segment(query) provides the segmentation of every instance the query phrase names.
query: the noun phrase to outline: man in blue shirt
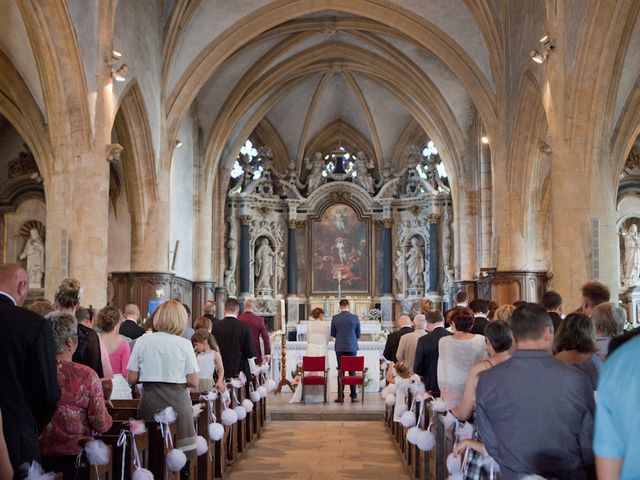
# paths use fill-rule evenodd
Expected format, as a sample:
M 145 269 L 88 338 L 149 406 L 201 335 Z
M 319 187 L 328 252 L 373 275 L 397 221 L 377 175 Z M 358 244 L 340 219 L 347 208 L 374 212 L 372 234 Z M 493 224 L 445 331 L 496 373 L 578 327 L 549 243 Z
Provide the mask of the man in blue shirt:
M 331 336 L 335 338 L 335 351 L 339 368 L 341 365 L 341 360 L 342 356 L 356 356 L 358 348 L 358 344 L 357 340 L 360 336 L 360 323 L 357 316 L 349 312 L 349 301 L 346 299 L 341 299 L 339 304 L 340 306 L 340 312 L 332 318 L 331 329 Z M 357 402 L 357 391 L 355 385 L 350 385 L 350 392 L 351 402 Z M 342 404 L 344 400 L 344 393 L 343 388 L 338 388 L 338 397 L 335 401 Z
M 637 366 L 640 359 L 640 337 L 636 337 L 617 349 L 605 362 L 600 374 L 600 379 L 598 387 L 595 426 L 594 448 L 598 478 L 602 480 L 637 479 L 640 474 L 640 444 L 638 437 L 640 430 L 640 415 L 638 408 L 640 401 L 640 372 Z

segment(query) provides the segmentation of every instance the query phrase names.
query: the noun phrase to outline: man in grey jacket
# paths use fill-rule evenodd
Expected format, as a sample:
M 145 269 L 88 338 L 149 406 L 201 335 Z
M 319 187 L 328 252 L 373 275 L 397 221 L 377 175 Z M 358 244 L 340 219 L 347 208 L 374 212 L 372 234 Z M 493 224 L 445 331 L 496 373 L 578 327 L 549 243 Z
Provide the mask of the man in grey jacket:
M 517 344 L 517 350 L 512 358 L 480 374 L 476 394 L 476 426 L 487 451 L 500 465 L 503 480 L 516 480 L 525 475 L 534 474 L 559 480 L 583 480 L 595 478 L 592 444 L 593 433 L 594 393 L 588 377 L 581 371 L 554 358 L 551 354 L 553 338 L 553 324 L 546 310 L 541 305 L 526 303 L 516 309 L 511 320 L 512 332 Z
M 340 312 L 332 318 L 331 329 L 331 336 L 335 338 L 335 351 L 339 368 L 341 365 L 341 360 L 342 356 L 356 356 L 358 349 L 358 339 L 360 336 L 360 322 L 356 315 L 349 312 L 349 301 L 346 299 L 341 299 L 339 304 L 340 306 Z M 350 385 L 350 392 L 351 402 L 357 402 L 357 391 L 355 385 Z M 335 401 L 342 404 L 344 400 L 344 393 L 343 388 L 339 388 L 338 397 Z M 350 375 L 355 374 L 350 372 Z

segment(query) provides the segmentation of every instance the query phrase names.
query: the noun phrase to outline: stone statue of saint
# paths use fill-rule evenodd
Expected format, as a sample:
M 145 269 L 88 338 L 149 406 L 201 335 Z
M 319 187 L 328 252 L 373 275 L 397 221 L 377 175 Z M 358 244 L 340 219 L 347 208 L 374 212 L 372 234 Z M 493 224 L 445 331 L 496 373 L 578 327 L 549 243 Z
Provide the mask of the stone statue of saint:
M 268 289 L 273 287 L 271 281 L 273 276 L 274 266 L 275 254 L 269 243 L 269 241 L 265 236 L 260 240 L 260 244 L 256 252 L 255 261 L 255 271 L 256 283 L 255 287 L 258 289 Z
M 26 259 L 26 268 L 29 279 L 29 288 L 42 288 L 42 282 L 44 271 L 44 245 L 37 230 L 32 228 L 30 231 L 30 237 L 27 241 L 23 250 L 19 257 L 20 260 Z
M 450 209 L 445 206 L 442 225 L 444 230 L 443 231 L 443 251 L 442 253 L 443 263 L 445 267 L 450 267 L 451 263 L 450 260 L 452 243 L 451 234 L 451 218 Z
M 410 241 L 411 245 L 408 252 L 407 259 L 407 271 L 409 279 L 409 288 L 419 288 L 424 287 L 424 281 L 425 259 L 422 247 L 418 238 L 413 236 Z
M 310 194 L 323 184 L 324 178 L 322 174 L 324 167 L 324 163 L 322 159 L 322 154 L 318 151 L 314 156 L 313 164 L 309 160 L 305 158 L 305 168 L 310 171 L 307 178 L 307 193 Z
M 356 174 L 353 181 L 363 187 L 369 194 L 374 193 L 374 184 L 373 179 L 369 171 L 370 169 L 375 168 L 371 159 L 367 160 L 367 159 L 363 151 L 359 151 L 355 158 L 354 167 Z
M 623 271 L 624 271 L 624 285 L 632 286 L 640 284 L 640 235 L 636 224 L 632 223 L 626 232 L 622 233 L 625 247 Z
M 277 256 L 276 265 L 276 270 L 278 289 L 280 293 L 284 294 L 284 285 L 286 264 L 285 259 L 285 251 L 280 251 Z
M 395 270 L 394 275 L 397 285 L 398 293 L 404 293 L 403 289 L 404 285 L 403 286 L 404 272 L 404 258 L 401 246 L 396 252 Z

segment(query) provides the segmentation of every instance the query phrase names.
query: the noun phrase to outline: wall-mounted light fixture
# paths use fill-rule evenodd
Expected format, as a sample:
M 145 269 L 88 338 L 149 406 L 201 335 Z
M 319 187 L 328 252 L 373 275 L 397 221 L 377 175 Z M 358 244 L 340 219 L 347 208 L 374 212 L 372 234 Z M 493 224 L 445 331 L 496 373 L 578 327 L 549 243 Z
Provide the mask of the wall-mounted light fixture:
M 481 139 L 482 144 L 486 144 L 485 145 L 489 144 L 489 138 L 486 136 L 482 136 Z
M 532 60 L 536 63 L 541 64 L 545 62 L 547 58 L 556 48 L 554 43 L 550 39 L 549 35 L 545 35 L 538 41 L 542 46 L 541 50 L 535 49 L 530 52 L 530 56 Z
M 177 149 L 181 147 L 183 144 L 183 142 L 179 140 L 176 140 L 175 144 L 175 148 Z
M 116 70 L 112 70 L 112 78 L 117 81 L 119 82 L 123 82 L 127 80 L 125 76 L 128 72 L 130 68 L 126 65 L 128 64 L 123 64 Z

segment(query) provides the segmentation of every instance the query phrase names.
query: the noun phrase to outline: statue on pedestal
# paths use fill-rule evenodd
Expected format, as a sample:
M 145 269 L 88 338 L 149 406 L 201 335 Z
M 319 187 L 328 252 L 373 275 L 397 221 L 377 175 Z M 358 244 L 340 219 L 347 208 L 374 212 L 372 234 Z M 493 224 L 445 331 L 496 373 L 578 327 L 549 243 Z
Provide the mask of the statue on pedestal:
M 623 284 L 627 286 L 634 286 L 640 284 L 640 235 L 636 224 L 632 222 L 627 231 L 622 233 L 625 247 L 623 265 Z
M 408 252 L 407 259 L 407 271 L 409 278 L 409 288 L 420 288 L 424 287 L 424 282 L 425 260 L 423 249 L 420 244 L 420 240 L 416 237 L 412 237 L 410 241 L 411 245 Z
M 370 158 L 368 161 L 363 151 L 359 151 L 355 158 L 354 167 L 356 174 L 353 180 L 355 183 L 361 186 L 370 194 L 374 193 L 374 185 L 373 178 L 369 172 L 369 170 L 374 168 L 374 164 Z
M 272 289 L 272 279 L 274 268 L 275 254 L 269 243 L 268 238 L 264 237 L 260 240 L 260 244 L 256 252 L 255 261 L 255 265 L 256 289 Z
M 284 294 L 284 285 L 286 265 L 285 258 L 285 253 L 282 249 L 277 255 L 276 266 L 276 271 L 278 288 L 278 292 Z
M 305 159 L 305 167 L 309 172 L 307 179 L 307 194 L 311 193 L 321 186 L 324 180 L 322 173 L 324 168 L 324 163 L 322 159 L 322 155 L 319 151 L 315 153 L 313 163 L 309 162 L 308 158 Z
M 19 257 L 20 261 L 26 259 L 26 269 L 29 279 L 29 288 L 42 288 L 42 280 L 44 272 L 44 246 L 37 229 L 33 228 L 30 231 L 30 237 L 27 241 L 23 250 Z

